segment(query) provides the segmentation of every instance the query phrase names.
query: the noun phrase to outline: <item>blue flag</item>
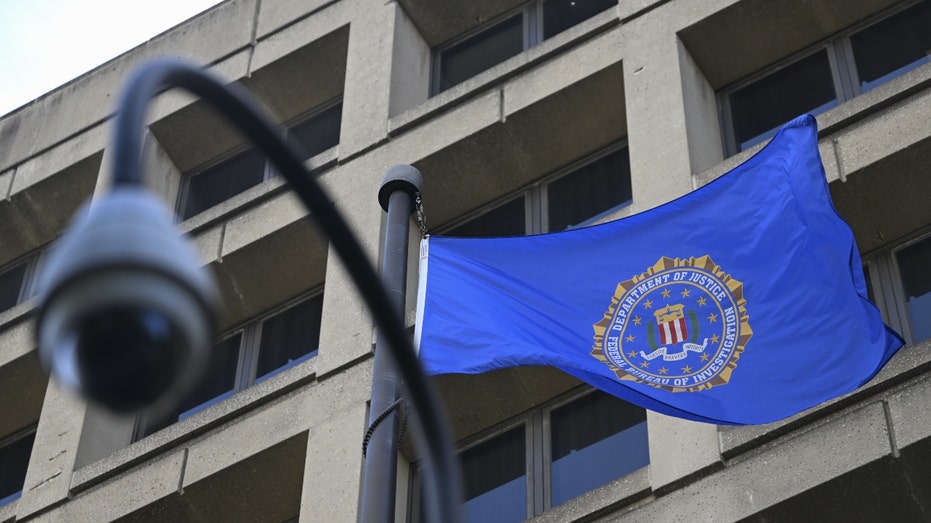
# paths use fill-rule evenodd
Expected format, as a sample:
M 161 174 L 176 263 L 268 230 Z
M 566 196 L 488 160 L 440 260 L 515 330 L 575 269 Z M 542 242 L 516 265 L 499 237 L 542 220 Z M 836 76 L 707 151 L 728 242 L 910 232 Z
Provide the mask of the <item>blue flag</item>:
M 833 208 L 817 146 L 817 127 L 814 118 L 806 115 L 788 123 L 757 155 L 711 183 L 662 206 L 617 221 L 569 231 L 525 237 L 481 238 L 430 237 L 422 243 L 417 333 L 421 361 L 429 374 L 476 373 L 522 365 L 550 365 L 631 403 L 672 416 L 719 424 L 758 424 L 779 420 L 858 388 L 876 374 L 902 344 L 902 339 L 883 324 L 879 311 L 866 298 L 865 278 L 852 231 Z

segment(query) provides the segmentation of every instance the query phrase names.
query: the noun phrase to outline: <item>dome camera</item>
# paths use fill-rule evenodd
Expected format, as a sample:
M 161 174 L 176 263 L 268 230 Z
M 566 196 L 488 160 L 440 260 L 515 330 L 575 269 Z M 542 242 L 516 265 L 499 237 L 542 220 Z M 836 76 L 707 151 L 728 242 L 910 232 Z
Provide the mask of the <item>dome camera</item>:
M 198 261 L 193 250 L 174 228 L 171 213 L 156 199 L 142 188 L 121 186 L 82 210 L 47 256 L 39 277 L 40 301 L 36 327 L 41 363 L 67 388 L 119 414 L 145 410 L 157 413 L 173 406 L 193 385 L 204 368 L 213 339 L 219 300 L 214 283 Z

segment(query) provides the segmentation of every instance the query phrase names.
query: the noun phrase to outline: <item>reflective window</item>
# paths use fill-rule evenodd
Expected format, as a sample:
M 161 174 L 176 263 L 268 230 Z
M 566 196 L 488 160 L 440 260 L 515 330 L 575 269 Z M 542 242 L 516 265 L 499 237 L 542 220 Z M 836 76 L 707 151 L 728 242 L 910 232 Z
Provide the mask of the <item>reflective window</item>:
M 255 149 L 250 148 L 218 163 L 196 172 L 190 174 L 187 179 L 184 190 L 182 207 L 180 213 L 182 219 L 187 219 L 244 191 L 262 182 L 265 178 L 265 169 L 266 161 L 265 156 Z
M 194 390 L 172 411 L 157 419 L 143 417 L 138 420 L 134 440 L 140 439 L 188 417 L 249 387 L 317 355 L 322 307 L 322 294 L 318 293 L 283 310 L 245 325 L 217 343 L 212 349 L 207 369 Z
M 265 155 L 252 147 L 239 151 L 219 161 L 191 171 L 184 176 L 179 200 L 178 213 L 181 219 L 185 220 L 257 185 L 273 176 L 274 172 Z M 305 160 L 338 144 L 341 123 L 342 103 L 338 102 L 326 105 L 287 127 L 289 139 L 295 141 L 303 152 Z
M 632 200 L 628 148 L 622 148 L 578 168 L 548 184 L 547 188 L 548 232 L 560 231 L 586 224 Z
M 465 495 L 464 510 L 468 523 L 500 523 L 521 521 L 622 477 L 649 464 L 646 410 L 602 392 L 589 390 L 567 402 L 542 405 L 512 421 L 518 424 L 483 439 L 478 444 L 467 447 L 459 454 L 463 469 Z M 411 523 L 422 523 L 423 502 L 416 493 L 412 502 Z M 412 492 L 419 493 L 420 471 L 415 470 Z
M 850 38 L 861 92 L 865 92 L 921 65 L 931 61 L 931 2 L 925 1 L 861 31 Z
M 931 337 L 931 270 L 931 238 L 927 238 L 896 252 L 896 258 L 902 285 L 904 290 L 908 317 L 913 342 L 917 343 Z
M 602 12 L 618 4 L 617 0 L 544 0 L 542 5 L 543 15 L 544 39 L 547 39 Z
M 461 42 L 439 52 L 439 84 L 436 92 L 443 91 L 520 53 L 523 49 L 523 16 L 518 14 L 494 25 Z
M 308 118 L 303 119 L 291 125 L 288 129 L 288 135 L 296 140 L 304 150 L 304 160 L 308 159 L 327 150 L 339 144 L 341 126 L 342 102 L 338 102 L 320 111 Z
M 804 113 L 818 114 L 838 104 L 931 61 L 931 2 L 924 1 L 894 13 L 869 25 L 856 27 L 837 35 L 802 57 L 773 65 L 764 71 L 723 90 L 721 98 L 725 115 L 726 152 L 732 154 L 769 139 L 782 124 Z
M 631 202 L 632 196 L 628 148 L 613 146 L 575 164 L 560 170 L 521 192 L 517 196 L 482 211 L 475 217 L 442 233 L 446 236 L 479 237 L 511 236 L 560 231 L 592 223 Z M 526 212 L 529 206 L 531 213 Z
M 432 92 L 435 94 L 446 90 L 514 56 L 531 47 L 616 5 L 618 0 L 535 0 L 523 6 L 520 11 L 501 20 L 493 21 L 471 35 L 440 47 L 435 52 L 435 78 Z M 537 27 L 542 25 L 542 31 Z
M 22 262 L 3 270 L 0 274 L 0 311 L 8 309 L 14 306 L 20 302 L 22 298 L 23 284 L 27 274 L 28 262 Z
M 772 137 L 781 125 L 792 118 L 805 113 L 818 114 L 838 104 L 827 52 L 822 50 L 792 64 L 730 94 L 729 99 L 733 125 L 733 133 L 740 151 Z
M 551 415 L 552 462 L 551 466 L 552 502 L 554 506 L 623 476 L 649 464 L 649 458 L 645 410 L 603 392 L 595 391 L 569 404 L 554 410 Z
M 505 523 L 521 521 L 527 518 L 526 442 L 524 424 L 471 448 L 460 454 L 463 471 L 465 493 L 464 510 L 467 521 L 478 523 Z
M 22 491 L 35 438 L 35 427 L 15 435 L 0 441 L 0 507 L 19 498 Z
M 262 322 L 262 333 L 256 372 L 258 382 L 264 377 L 281 371 L 316 355 L 319 341 L 320 319 L 322 311 L 322 294 L 303 302 Z
M 527 232 L 524 196 L 519 196 L 478 216 L 459 226 L 445 233 L 445 235 L 463 237 L 483 237 L 516 236 L 523 235 Z

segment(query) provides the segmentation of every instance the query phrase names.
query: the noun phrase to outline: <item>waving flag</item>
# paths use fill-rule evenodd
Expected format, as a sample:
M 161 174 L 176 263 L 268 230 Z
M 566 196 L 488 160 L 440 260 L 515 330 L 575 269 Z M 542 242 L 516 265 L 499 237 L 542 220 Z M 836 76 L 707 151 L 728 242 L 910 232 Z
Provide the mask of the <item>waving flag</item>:
M 806 115 L 787 124 L 761 152 L 711 183 L 663 206 L 617 221 L 569 231 L 525 237 L 487 238 L 430 237 L 422 243 L 417 333 L 421 360 L 430 374 L 477 373 L 520 365 L 554 366 L 598 388 L 643 407 L 682 418 L 720 424 L 756 424 L 778 420 L 858 388 L 876 374 L 902 344 L 901 338 L 883 324 L 879 311 L 866 299 L 865 279 L 852 231 L 833 209 L 817 146 L 815 118 Z

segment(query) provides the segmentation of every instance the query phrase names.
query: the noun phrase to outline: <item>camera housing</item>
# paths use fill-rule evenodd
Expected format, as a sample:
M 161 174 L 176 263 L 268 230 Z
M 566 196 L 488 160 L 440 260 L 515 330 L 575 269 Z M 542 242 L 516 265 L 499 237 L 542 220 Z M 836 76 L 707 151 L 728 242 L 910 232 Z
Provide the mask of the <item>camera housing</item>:
M 193 249 L 173 226 L 173 217 L 164 205 L 142 187 L 120 185 L 91 204 L 87 204 L 49 252 L 39 276 L 40 301 L 36 326 L 40 360 L 47 372 L 51 373 L 67 388 L 117 413 L 161 412 L 169 408 L 191 389 L 205 367 L 215 333 L 220 298 L 210 275 L 201 266 Z

